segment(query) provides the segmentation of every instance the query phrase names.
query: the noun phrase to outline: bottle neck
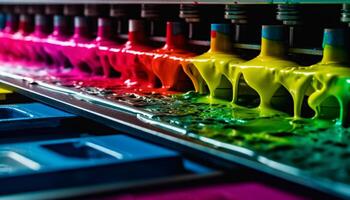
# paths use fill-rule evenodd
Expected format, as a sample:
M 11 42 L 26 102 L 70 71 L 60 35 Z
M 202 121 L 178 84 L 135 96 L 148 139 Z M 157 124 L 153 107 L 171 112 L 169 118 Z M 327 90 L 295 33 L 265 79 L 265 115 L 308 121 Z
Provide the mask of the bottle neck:
M 215 31 L 211 31 L 210 49 L 209 51 L 212 52 L 230 52 L 232 49 L 232 45 L 230 36 L 226 34 L 223 34 L 219 32 Z
M 19 31 L 25 34 L 27 34 L 31 32 L 32 31 L 31 22 L 31 17 L 28 15 L 22 15 L 21 17 L 20 15 L 19 27 Z
M 132 44 L 144 44 L 146 41 L 146 37 L 144 32 L 142 31 L 133 31 L 128 33 L 128 41 Z
M 88 37 L 88 33 L 87 18 L 85 17 L 76 17 L 74 23 L 74 36 L 72 37 L 77 38 L 84 38 Z
M 16 16 L 13 14 L 7 14 L 6 16 L 6 20 L 5 27 L 4 31 L 8 33 L 13 33 L 17 31 L 18 25 L 18 21 L 16 20 Z
M 109 20 L 103 19 L 99 19 L 98 22 L 97 36 L 97 40 L 109 40 L 111 37 L 111 22 Z
M 350 62 L 349 55 L 349 50 L 344 47 L 340 47 L 328 45 L 325 45 L 324 48 L 323 53 L 323 57 L 321 61 L 322 64 L 335 63 L 348 63 Z
M 109 27 L 104 26 L 106 27 L 100 27 L 99 25 L 98 29 L 97 36 L 100 40 L 107 40 L 111 38 L 111 29 L 110 25 Z
M 166 37 L 166 43 L 164 47 L 166 49 L 180 48 L 184 48 L 186 40 L 185 36 L 182 29 L 181 25 L 169 23 L 167 24 Z
M 55 17 L 54 15 L 54 20 L 53 35 L 58 36 L 62 36 L 67 34 L 67 31 L 68 27 L 66 22 L 66 18 L 65 17 L 60 15 L 56 15 Z
M 276 41 L 263 38 L 262 37 L 260 56 L 277 57 L 283 58 L 286 54 L 286 47 L 283 41 Z
M 47 35 L 49 31 L 48 28 L 49 25 L 48 20 L 48 16 L 41 15 L 37 15 L 36 17 L 35 15 L 35 26 L 34 31 L 35 29 L 35 34 L 40 35 Z
M 0 30 L 3 30 L 5 28 L 6 22 L 6 15 L 4 13 L 0 13 Z

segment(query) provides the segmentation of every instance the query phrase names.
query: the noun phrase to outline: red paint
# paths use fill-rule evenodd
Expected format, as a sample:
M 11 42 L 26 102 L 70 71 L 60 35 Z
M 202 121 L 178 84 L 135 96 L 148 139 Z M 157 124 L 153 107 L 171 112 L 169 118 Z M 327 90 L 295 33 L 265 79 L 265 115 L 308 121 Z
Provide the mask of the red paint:
M 154 55 L 151 62 L 146 63 L 151 66 L 153 71 L 161 81 L 162 84 L 162 88 L 169 90 L 183 91 L 187 91 L 193 87 L 191 82 L 183 71 L 183 65 L 185 65 L 186 59 L 195 56 L 195 54 L 185 50 L 186 44 L 186 38 L 181 24 L 177 22 L 167 22 L 166 39 L 166 44 L 160 49 L 153 51 Z
M 216 36 L 217 32 L 215 31 L 211 31 L 211 38 L 216 38 Z
M 153 88 L 157 86 L 157 79 L 155 75 L 150 67 L 144 64 L 144 60 L 147 56 L 151 56 L 146 52 L 151 52 L 153 48 L 147 45 L 146 33 L 144 27 L 143 20 L 129 20 L 129 29 L 128 40 L 125 44 L 120 47 L 110 49 L 109 60 L 114 70 L 120 72 L 121 74 L 120 80 L 123 81 L 126 86 L 130 87 L 139 86 L 147 88 Z

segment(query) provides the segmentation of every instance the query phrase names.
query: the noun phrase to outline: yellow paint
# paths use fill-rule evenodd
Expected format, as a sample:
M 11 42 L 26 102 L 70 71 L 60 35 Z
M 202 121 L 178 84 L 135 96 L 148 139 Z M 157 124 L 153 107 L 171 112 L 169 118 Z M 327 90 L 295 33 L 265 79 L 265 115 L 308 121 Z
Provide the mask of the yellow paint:
M 297 66 L 297 64 L 293 62 L 285 60 L 285 46 L 283 42 L 270 40 L 262 38 L 261 53 L 255 58 L 249 61 L 240 64 L 230 63 L 229 71 L 226 72 L 229 79 L 233 86 L 233 101 L 237 101 L 237 90 L 239 81 L 239 77 L 242 75 L 248 85 L 256 91 L 259 95 L 260 99 L 260 103 L 259 108 L 262 110 L 271 110 L 271 100 L 277 91 L 282 85 L 278 80 L 278 76 L 276 76 L 280 70 L 291 67 Z
M 13 93 L 12 91 L 1 88 L 0 89 L 0 100 L 6 100 L 6 95 Z
M 230 40 L 228 36 L 224 34 L 216 34 L 216 38 L 211 37 L 211 49 L 204 54 L 190 60 L 192 64 L 188 69 L 192 70 L 189 74 L 195 85 L 198 92 L 203 92 L 205 83 L 208 86 L 210 94 L 210 98 L 200 100 L 207 103 L 226 103 L 216 99 L 221 97 L 218 93 L 222 88 L 226 88 L 224 95 L 228 96 L 227 89 L 232 87 L 232 101 L 236 103 L 238 94 L 239 80 L 243 77 L 248 86 L 255 90 L 258 94 L 260 98 L 260 106 L 257 108 L 262 115 L 269 115 L 279 112 L 271 109 L 271 101 L 280 87 L 284 87 L 289 92 L 293 99 L 294 118 L 299 118 L 301 115 L 301 107 L 305 96 L 309 96 L 308 104 L 316 113 L 315 117 L 320 116 L 320 109 L 325 100 L 332 96 L 338 100 L 340 107 L 340 118 L 343 124 L 350 122 L 350 68 L 347 67 L 349 62 L 349 53 L 346 48 L 330 45 L 324 45 L 323 57 L 320 63 L 307 67 L 299 66 L 296 63 L 286 60 L 286 50 L 283 40 L 273 40 L 262 37 L 261 51 L 258 57 L 244 63 L 237 55 L 230 54 Z M 223 75 L 231 83 L 223 82 Z
M 232 44 L 230 38 L 229 34 L 225 34 L 218 31 L 213 33 L 212 29 L 211 45 L 209 51 L 199 56 L 193 58 L 189 60 L 190 62 L 184 70 L 189 76 L 193 82 L 194 85 L 197 92 L 204 93 L 205 91 L 205 85 L 207 85 L 209 90 L 210 98 L 214 99 L 215 97 L 226 98 L 230 96 L 231 86 L 226 80 L 222 78 L 225 74 L 223 72 L 228 70 L 229 63 L 239 63 L 244 61 L 236 55 L 232 54 L 231 47 Z
M 271 108 L 270 107 L 272 97 L 281 86 L 285 87 L 291 95 L 293 99 L 294 117 L 298 119 L 301 115 L 301 108 L 304 97 L 309 95 L 308 104 L 316 113 L 315 117 L 319 117 L 321 108 L 325 102 L 330 97 L 335 97 L 339 103 L 341 124 L 346 125 L 350 122 L 350 115 L 349 111 L 350 105 L 350 83 L 349 52 L 346 48 L 329 45 L 325 45 L 322 60 L 318 63 L 309 67 L 301 67 L 292 62 L 284 60 L 283 56 L 284 54 L 283 45 L 277 42 L 268 40 L 263 38 L 261 54 L 256 58 L 245 63 L 237 64 L 231 64 L 227 75 L 233 86 L 233 88 L 237 88 L 240 74 L 242 74 L 245 80 L 249 86 L 256 90 L 260 97 L 261 101 L 259 108 L 263 110 Z M 337 105 L 327 105 L 335 108 Z M 234 97 L 236 97 L 236 92 L 234 92 Z

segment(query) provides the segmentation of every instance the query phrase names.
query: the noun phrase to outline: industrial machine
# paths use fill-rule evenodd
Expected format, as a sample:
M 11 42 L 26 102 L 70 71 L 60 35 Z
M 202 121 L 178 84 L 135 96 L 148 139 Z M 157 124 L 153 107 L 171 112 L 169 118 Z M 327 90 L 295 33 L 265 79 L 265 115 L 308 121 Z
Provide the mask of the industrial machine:
M 350 198 L 350 149 L 349 144 L 350 106 L 350 46 L 349 42 L 350 4 L 346 1 L 313 1 L 309 0 L 281 1 L 248 0 L 230 1 L 136 1 L 110 0 L 106 1 L 78 0 L 71 1 L 11 0 L 0 0 L 0 134 L 0 193 L 3 197 L 30 199 L 72 198 L 141 199 L 345 199 Z

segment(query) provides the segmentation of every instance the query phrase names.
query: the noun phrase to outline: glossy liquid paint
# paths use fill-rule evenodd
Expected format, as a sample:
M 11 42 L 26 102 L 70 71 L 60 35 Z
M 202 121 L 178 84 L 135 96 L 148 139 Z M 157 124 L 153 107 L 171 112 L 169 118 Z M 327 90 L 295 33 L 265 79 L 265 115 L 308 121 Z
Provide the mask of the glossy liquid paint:
M 15 62 L 19 60 L 19 61 L 24 60 L 29 60 L 28 56 L 28 52 L 30 54 L 32 53 L 28 48 L 26 37 L 32 33 L 33 29 L 33 21 L 32 16 L 25 14 L 21 15 L 20 14 L 19 22 L 19 26 L 18 31 L 11 35 L 8 41 L 12 52 L 10 54 Z
M 239 63 L 244 61 L 240 57 L 232 53 L 232 46 L 230 32 L 231 34 L 231 26 L 228 24 L 211 24 L 211 36 L 210 47 L 209 51 L 199 56 L 195 57 L 190 60 L 192 65 L 187 67 L 191 67 L 191 70 L 186 70 L 187 72 L 192 70 L 192 73 L 187 73 L 191 78 L 192 76 L 193 83 L 196 87 L 196 91 L 200 92 L 204 92 L 204 85 L 208 86 L 210 97 L 212 99 L 216 97 L 225 99 L 229 98 L 232 88 L 226 79 L 223 79 L 223 76 L 225 76 L 224 72 L 228 71 L 229 63 Z
M 17 32 L 18 28 L 18 16 L 11 14 L 7 13 L 9 14 L 6 14 L 6 20 L 4 29 L 1 30 L 0 35 L 0 41 L 2 45 L 2 48 L 0 49 L 1 55 L 1 61 L 3 61 L 7 62 L 13 60 L 12 51 L 13 46 L 12 39 L 13 34 L 14 34 Z
M 128 40 L 125 44 L 120 47 L 109 49 L 114 53 L 109 54 L 109 60 L 114 70 L 121 73 L 120 81 L 123 81 L 126 86 L 132 87 L 137 86 L 141 86 L 147 88 L 152 88 L 156 87 L 157 83 L 157 77 L 153 72 L 150 66 L 144 66 L 145 53 L 155 49 L 148 45 L 149 43 L 146 37 L 146 31 L 145 22 L 142 20 L 129 20 L 129 27 Z
M 272 111 L 271 106 L 271 100 L 281 86 L 281 83 L 277 82 L 275 74 L 280 70 L 285 68 L 298 66 L 297 64 L 286 59 L 286 47 L 284 43 L 286 40 L 283 26 L 263 26 L 262 29 L 261 52 L 257 57 L 249 61 L 239 64 L 231 63 L 226 74 L 232 85 L 233 91 L 233 102 L 236 102 L 238 97 L 238 89 L 240 77 L 242 76 L 248 85 L 258 93 L 260 100 L 259 108 L 264 113 L 269 113 Z
M 92 44 L 102 64 L 89 66 L 102 66 L 103 75 L 95 75 L 80 71 L 79 67 L 63 73 L 59 71 L 57 75 L 59 84 L 67 80 L 77 80 L 80 91 L 101 96 L 112 101 L 129 103 L 154 114 L 151 120 L 168 124 L 186 130 L 188 136 L 207 143 L 212 141 L 239 146 L 240 152 L 266 163 L 275 162 L 301 169 L 313 175 L 343 182 L 350 183 L 350 176 L 340 172 L 348 169 L 350 165 L 346 160 L 350 154 L 348 146 L 350 139 L 347 134 L 348 116 L 348 88 L 349 84 L 348 51 L 345 31 L 337 29 L 326 29 L 324 39 L 324 56 L 321 62 L 312 66 L 301 66 L 285 58 L 284 31 L 281 26 L 264 26 L 262 32 L 262 47 L 259 56 L 249 61 L 245 61 L 233 53 L 230 45 L 229 32 L 229 25 L 217 24 L 212 25 L 211 48 L 206 54 L 198 56 L 187 52 L 181 35 L 173 34 L 177 23 L 168 23 L 167 44 L 158 50 L 147 44 L 141 21 L 132 20 L 128 42 L 121 46 L 113 42 L 97 43 L 102 40 L 88 38 L 79 34 L 81 30 L 76 30 L 76 36 L 69 39 L 58 37 L 44 48 L 52 44 L 73 63 L 81 62 L 78 55 L 68 55 L 76 48 L 87 47 L 79 44 Z M 250 88 L 256 91 L 260 100 L 258 107 L 254 107 L 249 99 L 237 106 L 237 88 L 242 86 L 238 83 L 243 79 Z M 169 92 L 177 89 L 182 77 L 172 80 L 181 68 L 191 79 L 197 92 L 178 94 Z M 290 95 L 292 99 L 293 113 L 289 114 L 275 109 L 271 106 L 271 102 L 276 95 Z M 306 119 L 301 117 L 301 105 L 305 97 L 310 108 L 316 111 L 315 118 Z M 330 112 L 323 113 L 325 109 L 338 111 L 339 119 L 327 118 Z M 119 72 L 120 76 L 107 78 L 110 67 Z M 339 106 L 326 99 L 334 97 Z M 286 93 L 278 94 L 279 88 L 285 88 Z M 207 86 L 209 90 L 209 97 L 205 96 Z M 96 80 L 91 77 L 101 76 Z M 157 85 L 157 78 L 162 85 Z M 175 43 L 168 38 L 174 38 Z M 64 50 L 68 46 L 69 50 Z
M 53 32 L 44 40 L 42 46 L 43 44 L 44 51 L 49 55 L 51 59 L 51 63 L 48 66 L 51 72 L 55 74 L 64 71 L 67 59 L 63 54 L 61 48 L 61 44 L 68 40 L 69 35 L 68 37 L 67 29 L 69 28 L 67 23 L 67 19 L 65 16 L 61 15 L 54 15 L 53 20 Z
M 93 75 L 93 70 L 89 64 L 83 60 L 87 55 L 94 46 L 92 42 L 91 36 L 88 29 L 88 18 L 83 16 L 75 16 L 74 19 L 74 32 L 73 36 L 66 41 L 60 43 L 60 48 L 64 56 L 68 59 L 70 63 L 72 68 L 68 71 L 60 74 L 58 76 L 68 77 L 73 78 L 71 77 L 76 77 L 76 78 L 88 76 L 88 77 Z
M 49 23 L 50 19 L 49 16 L 46 16 L 42 14 L 36 14 L 35 17 L 34 23 L 35 23 L 34 27 L 34 31 L 29 35 L 24 38 L 25 42 L 25 50 L 27 53 L 28 61 L 24 65 L 28 66 L 32 65 L 38 68 L 42 68 L 47 66 L 51 64 L 51 56 L 45 51 L 44 47 L 49 34 L 50 29 L 49 28 Z
M 177 22 L 167 22 L 166 39 L 166 43 L 162 48 L 152 51 L 148 61 L 144 64 L 151 66 L 154 73 L 158 77 L 161 82 L 163 89 L 167 90 L 184 91 L 188 91 L 193 88 L 192 84 L 187 76 L 184 71 L 184 68 L 188 65 L 189 59 L 195 56 L 196 54 L 186 50 L 186 39 L 184 27 L 183 23 Z

